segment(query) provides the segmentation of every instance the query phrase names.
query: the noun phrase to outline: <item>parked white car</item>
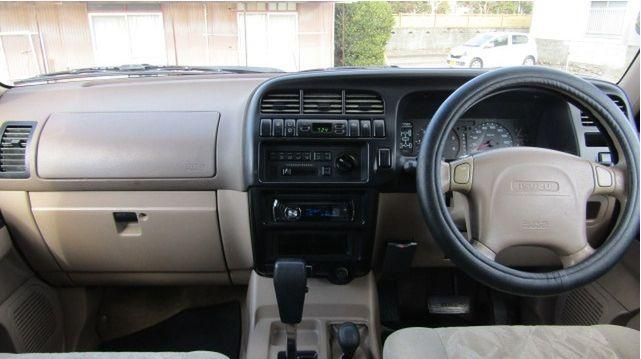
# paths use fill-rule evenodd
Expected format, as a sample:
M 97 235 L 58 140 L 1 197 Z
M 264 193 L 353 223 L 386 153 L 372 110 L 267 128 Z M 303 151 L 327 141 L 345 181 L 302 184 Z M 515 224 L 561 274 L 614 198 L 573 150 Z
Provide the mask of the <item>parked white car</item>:
M 537 58 L 537 50 L 535 41 L 529 37 L 527 33 L 505 32 L 490 32 L 479 34 L 468 41 L 464 45 L 455 47 L 450 51 L 447 62 L 450 67 L 457 67 L 488 68 L 519 65 L 532 65 L 536 64 Z

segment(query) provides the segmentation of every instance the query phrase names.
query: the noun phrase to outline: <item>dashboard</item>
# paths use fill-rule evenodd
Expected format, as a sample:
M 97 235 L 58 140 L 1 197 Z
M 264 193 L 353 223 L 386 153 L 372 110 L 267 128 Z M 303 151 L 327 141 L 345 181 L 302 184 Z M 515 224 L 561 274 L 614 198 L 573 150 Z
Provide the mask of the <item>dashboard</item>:
M 41 276 L 56 284 L 245 283 L 251 270 L 270 276 L 276 257 L 289 256 L 303 257 L 310 266 L 310 274 L 341 283 L 404 258 L 414 258 L 415 266 L 451 266 L 426 229 L 416 197 L 415 169 L 425 127 L 448 95 L 481 72 L 474 70 L 437 70 L 381 69 L 307 72 L 292 74 L 200 75 L 175 78 L 140 78 L 60 83 L 12 88 L 0 97 L 0 134 L 17 164 L 0 162 L 0 199 L 3 216 L 28 260 Z M 541 91 L 517 89 L 482 101 L 462 117 L 449 136 L 443 159 L 450 160 L 502 147 L 535 146 L 554 149 L 604 163 L 617 161 L 605 134 L 581 107 Z M 608 225 L 614 206 L 596 198 L 587 232 L 597 237 Z M 618 103 L 630 118 L 630 107 L 622 90 L 610 83 L 591 81 Z M 452 215 L 465 231 L 465 203 L 455 196 L 449 199 Z M 519 256 L 519 265 L 532 256 Z M 411 255 L 400 248 L 415 248 Z

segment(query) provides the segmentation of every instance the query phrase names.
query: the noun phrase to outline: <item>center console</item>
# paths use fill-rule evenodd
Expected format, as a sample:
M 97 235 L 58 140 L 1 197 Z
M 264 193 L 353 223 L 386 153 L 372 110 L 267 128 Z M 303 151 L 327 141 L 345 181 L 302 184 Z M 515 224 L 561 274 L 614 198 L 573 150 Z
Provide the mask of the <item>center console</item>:
M 328 278 L 332 283 L 343 284 L 370 272 L 379 185 L 392 176 L 394 126 L 387 123 L 384 97 L 379 94 L 369 91 L 333 87 L 309 90 L 301 84 L 276 81 L 276 85 L 262 87 L 256 95 L 248 120 L 253 127 L 249 139 L 254 147 L 252 164 L 253 185 L 250 189 L 253 249 L 255 270 L 261 275 L 272 276 L 276 259 L 299 258 L 306 262 L 310 276 Z

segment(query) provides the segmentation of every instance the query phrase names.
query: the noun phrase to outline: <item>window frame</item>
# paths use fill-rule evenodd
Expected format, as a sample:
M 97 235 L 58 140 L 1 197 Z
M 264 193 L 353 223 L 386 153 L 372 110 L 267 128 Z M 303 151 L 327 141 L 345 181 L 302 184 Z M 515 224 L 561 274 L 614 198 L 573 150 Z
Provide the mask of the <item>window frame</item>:
M 96 11 L 88 13 L 89 27 L 92 44 L 92 48 L 95 64 L 99 63 L 97 56 L 97 43 L 93 19 L 97 17 L 121 16 L 125 18 L 125 22 L 127 31 L 128 43 L 129 50 L 128 48 L 129 55 L 131 55 L 131 36 L 129 20 L 129 16 L 158 16 L 161 24 L 163 24 L 161 33 L 163 46 L 164 60 L 164 64 L 168 63 L 166 42 L 164 24 L 164 17 L 162 11 L 125 11 Z

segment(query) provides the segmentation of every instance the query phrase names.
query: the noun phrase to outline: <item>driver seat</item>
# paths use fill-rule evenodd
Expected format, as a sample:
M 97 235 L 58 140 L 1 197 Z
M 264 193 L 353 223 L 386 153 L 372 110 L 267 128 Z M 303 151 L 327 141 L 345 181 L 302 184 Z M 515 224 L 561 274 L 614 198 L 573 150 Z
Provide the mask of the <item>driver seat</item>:
M 409 328 L 396 331 L 387 338 L 383 352 L 383 359 L 446 358 L 639 358 L 639 331 L 625 327 L 610 325 L 580 326 L 500 326 L 487 326 L 440 328 Z

